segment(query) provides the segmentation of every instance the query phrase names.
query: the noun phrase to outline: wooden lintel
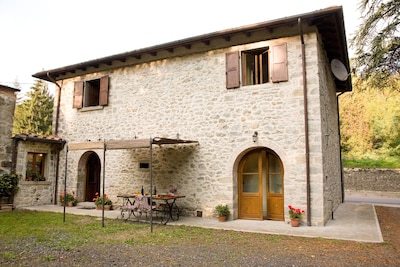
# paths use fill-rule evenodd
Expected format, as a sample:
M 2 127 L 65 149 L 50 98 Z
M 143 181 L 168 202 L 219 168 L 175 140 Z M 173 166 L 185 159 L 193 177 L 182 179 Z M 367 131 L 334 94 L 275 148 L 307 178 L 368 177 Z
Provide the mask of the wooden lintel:
M 150 147 L 150 139 L 133 139 L 131 140 L 112 140 L 106 141 L 106 149 L 123 149 L 142 148 L 146 148 Z
M 77 142 L 75 143 L 69 143 L 68 145 L 68 149 L 71 150 L 80 150 L 97 149 L 103 149 L 104 147 L 104 143 L 102 142 Z

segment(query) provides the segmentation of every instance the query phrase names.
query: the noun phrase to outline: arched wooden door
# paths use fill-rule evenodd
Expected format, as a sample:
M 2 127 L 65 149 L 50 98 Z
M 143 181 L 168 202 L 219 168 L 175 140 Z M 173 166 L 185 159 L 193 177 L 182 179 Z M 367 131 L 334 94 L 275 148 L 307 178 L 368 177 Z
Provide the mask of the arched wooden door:
M 238 177 L 238 188 L 239 192 L 238 203 L 238 217 L 244 219 L 264 219 L 284 220 L 284 205 L 283 178 L 283 170 L 281 161 L 279 157 L 269 149 L 264 148 L 251 151 L 245 155 L 239 164 Z
M 100 179 L 101 165 L 100 160 L 97 154 L 93 152 L 94 153 L 91 153 L 87 159 L 86 166 L 86 186 L 85 201 L 92 201 L 95 196 L 96 192 L 100 193 Z

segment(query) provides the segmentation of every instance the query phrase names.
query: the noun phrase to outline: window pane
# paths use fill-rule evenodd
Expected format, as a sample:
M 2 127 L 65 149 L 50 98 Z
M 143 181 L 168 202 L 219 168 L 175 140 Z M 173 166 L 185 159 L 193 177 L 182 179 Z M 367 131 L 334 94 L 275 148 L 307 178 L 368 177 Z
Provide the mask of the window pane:
M 267 83 L 268 81 L 269 74 L 268 67 L 268 52 L 267 52 L 262 55 L 262 83 Z
M 280 174 L 270 174 L 269 177 L 269 192 L 272 193 L 282 194 L 282 179 Z
M 243 192 L 250 192 L 254 193 L 258 192 L 258 184 L 259 186 L 258 179 L 258 174 L 251 174 L 249 175 L 243 174 Z
M 84 105 L 85 107 L 92 106 L 97 106 L 99 105 L 100 89 L 100 79 L 95 79 L 97 80 L 88 81 L 85 83 L 84 94 Z
M 46 154 L 38 153 L 28 153 L 27 157 L 26 174 L 26 180 L 37 181 L 43 181 L 45 180 L 44 175 L 44 167 Z
M 246 72 L 245 76 L 246 78 L 245 85 L 252 85 L 254 84 L 255 70 L 255 60 L 254 55 L 249 54 L 245 54 L 245 58 L 246 62 L 245 64 L 246 68 L 245 72 Z
M 258 173 L 258 153 L 254 153 L 247 157 L 247 158 L 243 168 L 243 173 Z
M 269 173 L 280 173 L 280 163 L 278 158 L 273 155 L 269 155 L 268 160 Z

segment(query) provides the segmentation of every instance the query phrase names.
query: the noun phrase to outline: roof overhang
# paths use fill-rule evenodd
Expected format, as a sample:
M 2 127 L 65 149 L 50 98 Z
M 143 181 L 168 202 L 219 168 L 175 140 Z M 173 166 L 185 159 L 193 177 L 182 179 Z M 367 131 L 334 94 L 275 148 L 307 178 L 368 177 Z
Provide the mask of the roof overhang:
M 66 142 L 66 141 L 54 135 L 46 136 L 35 135 L 27 134 L 18 134 L 14 136 L 13 135 L 13 139 L 19 141 L 30 141 L 35 142 L 52 144 L 56 144 L 64 146 L 64 145 Z
M 33 74 L 33 77 L 53 82 L 78 76 L 101 71 L 140 64 L 147 62 L 199 52 L 217 49 L 264 40 L 286 37 L 290 36 L 299 35 L 298 26 L 298 21 L 302 21 L 303 32 L 307 33 L 317 28 L 330 61 L 335 58 L 341 60 L 348 69 L 350 69 L 344 23 L 343 12 L 341 5 L 332 7 L 311 12 L 269 21 L 231 29 L 215 32 L 153 46 L 88 61 L 50 70 L 40 72 Z M 344 82 L 335 79 L 338 92 L 352 91 L 351 78 Z M 276 30 L 279 28 L 283 30 Z
M 0 89 L 8 90 L 14 92 L 19 92 L 20 90 L 20 89 L 7 86 L 5 85 L 1 85 L 0 83 Z

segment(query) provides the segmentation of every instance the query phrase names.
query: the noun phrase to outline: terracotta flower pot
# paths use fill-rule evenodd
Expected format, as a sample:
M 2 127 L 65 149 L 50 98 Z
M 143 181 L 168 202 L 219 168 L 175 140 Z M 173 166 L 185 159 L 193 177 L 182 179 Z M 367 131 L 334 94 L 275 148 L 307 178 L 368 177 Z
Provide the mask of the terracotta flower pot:
M 299 227 L 300 221 L 300 219 L 294 218 L 296 219 L 291 219 L 291 226 L 294 227 Z
M 111 210 L 111 205 L 104 205 L 104 210 Z M 102 205 L 97 205 L 96 208 L 98 210 L 102 210 Z
M 219 222 L 226 222 L 227 220 L 227 216 L 219 216 L 218 218 Z

